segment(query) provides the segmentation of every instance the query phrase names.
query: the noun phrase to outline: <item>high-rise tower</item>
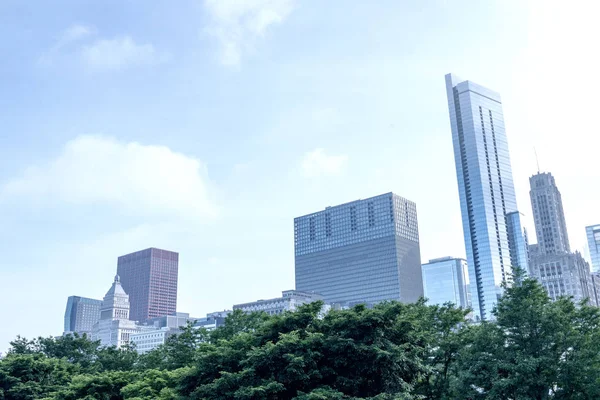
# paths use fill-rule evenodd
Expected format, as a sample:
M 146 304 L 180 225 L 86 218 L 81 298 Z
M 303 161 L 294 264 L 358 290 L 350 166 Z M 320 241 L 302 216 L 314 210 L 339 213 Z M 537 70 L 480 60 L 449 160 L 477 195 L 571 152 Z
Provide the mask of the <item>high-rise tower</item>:
M 563 207 L 561 194 L 556 185 L 555 180 L 551 173 L 539 173 L 530 177 L 530 195 L 538 246 L 537 250 L 541 254 L 553 254 L 570 252 L 570 248 Z
M 423 294 L 416 204 L 392 193 L 326 208 L 320 211 L 294 219 L 296 290 L 320 293 L 328 303 L 375 303 L 387 300 L 397 300 L 405 302 L 416 302 Z
M 117 274 L 120 276 L 123 289 L 128 293 L 131 304 L 130 319 L 142 322 L 148 319 L 176 313 L 178 276 L 178 263 L 179 255 L 175 252 L 153 248 L 144 250 L 119 257 L 118 262 Z
M 446 77 L 446 83 L 456 168 L 469 273 L 472 305 L 475 318 L 487 319 L 491 317 L 491 312 L 502 293 L 502 283 L 512 274 L 511 261 L 519 258 L 511 255 L 507 225 L 507 213 L 518 211 L 517 207 L 507 140 L 505 131 L 501 99 L 498 93 L 470 81 L 464 81 L 449 73 Z M 518 213 L 513 215 L 513 220 L 520 217 Z M 517 244 L 521 240 L 512 240 Z M 521 224 L 512 223 L 514 227 Z

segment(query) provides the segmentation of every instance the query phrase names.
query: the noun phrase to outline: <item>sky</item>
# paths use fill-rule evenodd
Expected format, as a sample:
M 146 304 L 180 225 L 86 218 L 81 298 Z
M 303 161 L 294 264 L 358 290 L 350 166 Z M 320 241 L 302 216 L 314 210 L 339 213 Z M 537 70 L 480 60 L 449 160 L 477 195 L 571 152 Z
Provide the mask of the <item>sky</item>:
M 501 93 L 519 207 L 534 243 L 528 178 L 537 172 L 535 147 L 541 171 L 552 172 L 562 193 L 570 238 L 573 248 L 585 251 L 585 226 L 600 222 L 597 153 L 600 142 L 597 117 L 600 106 L 600 59 L 597 54 L 598 27 L 594 2 L 425 0 L 417 2 L 342 0 L 182 0 L 176 3 L 164 0 L 77 0 L 37 1 L 3 0 L 0 4 L 0 210 L 0 321 L 0 352 L 18 335 L 29 337 L 61 335 L 67 297 L 71 294 L 101 299 L 113 281 L 118 256 L 153 246 L 180 252 L 178 310 L 200 317 L 215 310 L 230 309 L 233 304 L 275 297 L 294 286 L 293 218 L 334 205 L 392 191 L 417 203 L 422 259 L 465 255 L 444 77 L 449 71 Z

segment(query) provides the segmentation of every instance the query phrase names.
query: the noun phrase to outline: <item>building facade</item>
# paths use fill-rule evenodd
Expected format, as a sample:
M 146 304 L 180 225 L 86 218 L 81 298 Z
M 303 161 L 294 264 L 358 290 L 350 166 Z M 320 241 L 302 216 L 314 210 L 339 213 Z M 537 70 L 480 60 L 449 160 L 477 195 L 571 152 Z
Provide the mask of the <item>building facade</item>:
M 210 331 L 224 325 L 227 317 L 231 312 L 231 310 L 223 310 L 225 311 L 220 311 L 207 314 L 206 318 L 200 318 L 195 321 L 194 326 L 196 328 L 202 328 Z
M 573 253 L 564 252 L 559 254 L 542 254 L 532 259 L 531 269 L 533 277 L 537 279 L 546 290 L 550 298 L 554 300 L 561 296 L 571 296 L 574 302 L 579 302 L 588 298 L 591 305 L 597 305 L 595 290 L 595 283 L 590 273 L 589 265 L 579 252 Z
M 77 296 L 70 296 L 67 302 L 64 319 L 64 334 L 74 333 L 83 334 L 90 336 L 92 331 L 93 325 L 99 321 L 100 317 L 100 310 L 102 301 L 100 300 Z
M 422 274 L 424 293 L 425 298 L 427 298 L 429 304 L 433 304 L 442 305 L 446 303 L 452 303 L 459 307 L 466 308 L 470 308 L 469 280 L 467 263 L 464 259 L 448 257 L 433 259 L 427 263 L 422 265 Z
M 295 269 L 296 287 L 297 291 L 321 293 L 326 303 L 364 302 L 373 303 L 388 300 L 397 300 L 405 302 L 413 302 L 423 295 L 416 204 L 392 193 L 326 208 L 321 211 L 294 219 Z
M 556 185 L 555 180 L 551 173 L 539 173 L 530 177 L 530 195 L 538 246 L 538 250 L 540 254 L 558 254 L 570 252 L 570 248 L 561 194 Z
M 586 233 L 588 244 L 591 261 L 592 269 L 594 273 L 600 273 L 600 225 L 592 225 L 586 227 Z
M 169 337 L 180 333 L 180 330 L 166 327 L 161 327 L 163 328 L 145 330 L 130 334 L 130 343 L 135 346 L 135 350 L 140 354 L 144 354 L 156 349 L 165 343 Z
M 121 277 L 121 283 L 125 291 L 130 296 L 131 308 L 130 316 L 132 320 L 142 322 L 152 318 L 175 314 L 177 306 L 178 265 L 179 255 L 175 252 L 153 248 L 144 250 L 125 255 L 118 258 L 117 274 Z
M 294 311 L 301 305 L 324 299 L 322 295 L 312 292 L 304 292 L 296 290 L 289 290 L 287 291 L 283 291 L 281 297 L 264 300 L 258 300 L 253 302 L 234 305 L 233 310 L 239 309 L 247 313 L 256 312 L 265 312 L 270 315 L 275 315 L 284 313 L 286 311 Z
M 101 346 L 114 346 L 118 348 L 129 343 L 130 335 L 140 332 L 142 328 L 138 326 L 135 322 L 129 319 L 129 312 L 130 308 L 129 297 L 124 290 L 117 275 L 111 287 L 104 297 L 100 311 L 100 320 L 93 326 L 92 333 L 92 340 L 99 341 Z
M 521 221 L 524 215 L 517 211 L 514 212 L 507 213 L 506 218 L 510 253 L 511 265 L 513 267 L 518 267 L 527 273 L 529 273 L 529 262 L 530 258 L 529 251 L 529 246 L 527 230 L 522 226 Z
M 469 273 L 472 305 L 475 319 L 488 319 L 492 317 L 491 312 L 503 292 L 502 285 L 512 274 L 512 260 L 508 234 L 507 214 L 518 211 L 513 181 L 512 171 L 500 97 L 498 93 L 470 81 L 465 81 L 449 73 L 446 77 L 446 85 L 461 209 L 463 228 Z

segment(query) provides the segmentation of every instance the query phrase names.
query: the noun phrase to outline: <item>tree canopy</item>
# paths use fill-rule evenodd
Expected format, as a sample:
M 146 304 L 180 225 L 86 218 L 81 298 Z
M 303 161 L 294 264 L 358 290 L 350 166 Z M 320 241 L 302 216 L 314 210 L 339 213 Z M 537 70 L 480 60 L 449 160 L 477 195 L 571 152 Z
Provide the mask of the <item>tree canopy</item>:
M 322 316 L 320 302 L 304 305 L 297 311 L 271 316 L 264 313 L 245 314 L 238 311 L 228 317 L 224 326 L 210 332 L 188 325 L 159 348 L 140 356 L 132 348 L 101 347 L 86 336 L 70 335 L 56 338 L 14 339 L 7 355 L 0 360 L 0 400 L 144 399 L 274 399 L 289 400 L 351 399 L 406 400 L 429 399 L 600 399 L 600 313 L 598 309 L 563 298 L 552 303 L 538 282 L 518 275 L 513 287 L 507 287 L 494 312 L 494 321 L 472 324 L 465 319 L 468 312 L 450 305 L 429 305 L 423 300 L 413 304 L 386 302 L 370 308 L 360 305 L 347 310 L 334 310 Z

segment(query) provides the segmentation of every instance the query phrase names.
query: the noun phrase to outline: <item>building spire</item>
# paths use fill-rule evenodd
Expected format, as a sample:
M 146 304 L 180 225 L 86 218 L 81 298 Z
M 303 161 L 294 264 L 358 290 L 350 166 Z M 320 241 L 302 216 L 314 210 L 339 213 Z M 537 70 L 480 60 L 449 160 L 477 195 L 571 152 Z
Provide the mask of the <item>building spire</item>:
M 538 175 L 540 172 L 539 161 L 537 153 L 535 146 L 534 145 L 534 151 L 536 160 Z

